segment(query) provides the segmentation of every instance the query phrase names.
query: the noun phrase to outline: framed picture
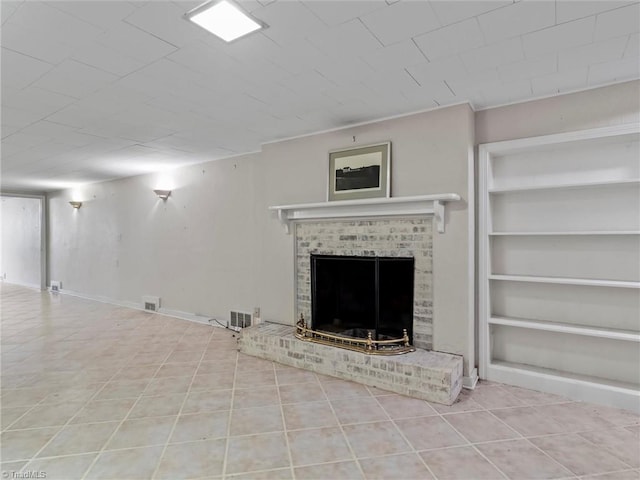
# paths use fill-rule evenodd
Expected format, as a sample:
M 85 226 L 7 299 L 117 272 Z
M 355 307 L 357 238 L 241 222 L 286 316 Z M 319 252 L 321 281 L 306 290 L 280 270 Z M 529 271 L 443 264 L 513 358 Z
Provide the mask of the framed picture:
M 329 157 L 330 162 L 328 201 L 386 197 L 390 197 L 391 142 L 330 152 Z

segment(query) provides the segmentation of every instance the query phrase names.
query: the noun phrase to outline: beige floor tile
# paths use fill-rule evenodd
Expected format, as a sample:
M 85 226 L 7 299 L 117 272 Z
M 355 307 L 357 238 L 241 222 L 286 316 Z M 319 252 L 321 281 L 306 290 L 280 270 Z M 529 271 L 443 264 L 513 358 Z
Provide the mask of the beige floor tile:
M 640 425 L 640 415 L 627 410 L 619 409 L 605 406 L 583 403 L 583 408 L 586 410 L 591 412 L 607 422 L 619 426 Z
M 292 369 L 289 370 L 276 369 L 276 373 L 277 381 L 278 385 L 285 385 L 305 383 L 318 383 L 315 373 L 308 371 L 297 369 Z
M 196 362 L 191 362 L 189 363 L 169 364 L 165 364 L 161 366 L 158 370 L 155 375 L 156 378 L 167 377 L 186 376 L 191 377 L 195 373 L 198 365 Z
M 229 410 L 231 405 L 231 390 L 209 390 L 207 391 L 200 391 L 190 392 L 187 397 L 183 406 L 182 413 L 198 413 L 225 410 Z
M 347 462 L 328 463 L 294 468 L 296 480 L 338 479 L 349 480 L 364 480 L 363 474 L 356 461 L 345 461 Z M 386 477 L 389 478 L 400 478 L 398 477 Z
M 47 480 L 80 480 L 83 476 L 98 454 L 96 453 L 76 455 L 50 458 L 41 458 L 31 461 L 24 469 L 24 471 L 39 472 L 45 472 Z
M 302 384 L 291 384 L 278 387 L 281 399 L 283 404 L 313 402 L 321 401 L 326 399 L 324 392 L 319 383 L 306 383 Z
M 111 421 L 121 421 L 131 409 L 136 400 L 131 398 L 123 399 L 101 400 L 95 400 L 88 403 L 74 416 L 70 422 L 71 424 L 100 422 Z
M 229 359 L 224 360 L 220 360 L 209 362 L 202 362 L 198 367 L 196 374 L 201 375 L 213 374 L 232 373 L 236 370 L 236 361 Z
M 530 479 L 550 479 L 571 477 L 572 473 L 526 440 L 508 440 L 504 441 L 477 445 L 477 447 L 491 462 L 511 479 L 525 480 Z
M 577 475 L 583 475 L 597 473 L 606 473 L 611 471 L 622 470 L 633 466 L 624 463 L 605 449 L 590 442 L 576 434 L 569 434 L 534 438 L 530 439 L 532 443 L 544 451 L 561 464 Z
M 79 454 L 93 452 L 99 452 L 116 429 L 120 423 L 116 422 L 109 422 L 107 423 L 84 424 L 70 425 L 64 427 L 38 455 L 38 457 L 44 457 Z
M 623 428 L 614 428 L 612 429 L 600 430 L 581 433 L 579 435 L 601 448 L 605 449 L 614 456 L 634 468 L 640 468 L 640 438 Z
M 408 480 L 425 480 L 434 478 L 418 455 L 414 453 L 406 453 L 408 454 L 395 455 L 363 459 L 360 459 L 359 462 L 365 474 L 366 480 L 385 480 L 391 478 L 400 478 Z
M 441 414 L 458 413 L 463 412 L 484 410 L 483 406 L 473 400 L 473 393 L 463 388 L 455 402 L 451 406 L 429 402 L 428 402 L 436 412 Z
M 391 419 L 395 419 L 436 415 L 437 413 L 426 401 L 401 395 L 394 394 L 392 395 L 380 396 L 376 399 L 384 409 Z
M 2 408 L 31 406 L 39 404 L 43 400 L 51 393 L 51 389 L 42 387 L 35 387 L 31 388 L 9 389 L 2 389 Z
M 136 398 L 141 395 L 149 383 L 150 379 L 145 379 L 141 380 L 117 380 L 108 382 L 104 387 L 94 398 L 94 400 L 104 400 L 122 398 Z
M 59 430 L 59 427 L 46 428 L 23 430 L 10 430 L 0 434 L 0 449 L 2 461 L 5 462 L 21 460 L 27 460 L 33 457 L 46 443 L 50 441 Z
M 169 395 L 169 394 L 186 393 L 189 389 L 192 380 L 191 377 L 181 376 L 183 377 L 164 377 L 151 379 L 145 390 L 142 394 L 144 396 Z
M 336 427 L 328 427 L 324 428 L 293 431 L 287 433 L 293 464 L 296 466 L 307 465 L 330 462 L 335 462 L 354 459 L 346 441 L 345 437 L 340 429 Z
M 338 424 L 336 417 L 333 412 L 329 403 L 325 401 L 323 402 L 314 402 L 291 404 L 282 406 L 286 428 L 289 430 L 293 430 L 309 428 L 330 427 L 337 426 Z
M 5 478 L 17 478 L 16 473 L 21 472 L 19 471 L 29 463 L 26 461 L 18 461 L 16 462 L 4 462 L 0 463 L 0 474 L 6 473 L 8 476 Z
M 241 435 L 247 435 L 271 432 L 284 431 L 284 426 L 280 406 L 268 406 L 264 407 L 259 407 L 243 409 L 233 409 L 231 416 L 231 420 L 230 435 L 234 436 Z
M 501 388 L 518 399 L 524 404 L 529 406 L 536 405 L 542 405 L 554 403 L 561 403 L 566 402 L 566 398 L 557 395 L 508 385 L 500 385 Z
M 184 414 L 179 416 L 170 440 L 171 443 L 204 440 L 208 440 L 216 438 L 226 437 L 229 423 L 229 411 L 217 411 L 215 412 L 209 412 L 193 414 Z
M 420 455 L 436 477 L 440 480 L 452 480 L 501 479 L 503 475 L 472 447 L 454 447 L 452 448 L 440 449 L 421 452 Z
M 560 425 L 565 433 L 586 431 L 595 429 L 610 428 L 615 425 L 602 417 L 594 410 L 582 403 L 578 402 L 569 402 L 567 403 L 547 405 L 535 407 L 538 412 L 542 415 L 550 418 Z
M 473 392 L 472 397 L 474 402 L 485 408 L 503 408 L 520 406 L 524 406 L 526 404 L 516 396 L 499 386 L 495 385 L 488 385 L 480 383 Z
M 271 405 L 276 405 L 280 404 L 280 399 L 277 388 L 275 387 L 261 387 L 253 389 L 235 389 L 235 392 L 233 402 L 233 408 L 247 408 Z
M 388 421 L 362 424 L 348 425 L 343 427 L 344 433 L 351 447 L 358 458 L 371 457 L 406 452 L 412 449 L 405 440 L 392 422 Z
M 112 381 L 129 380 L 144 380 L 151 379 L 161 366 L 157 364 L 151 365 L 129 366 L 125 368 L 113 377 Z
M 86 479 L 94 479 L 98 480 L 150 479 L 156 468 L 163 450 L 162 446 L 151 447 L 112 451 L 106 451 L 100 454 L 94 465 L 85 476 Z
M 584 476 L 580 477 L 581 480 L 640 480 L 640 471 L 636 470 L 627 470 L 625 471 L 620 471 L 594 475 Z
M 175 415 L 170 417 L 155 417 L 127 420 L 122 423 L 105 448 L 108 449 L 118 449 L 157 445 L 165 443 L 170 433 L 176 419 Z
M 0 411 L 0 417 L 1 425 L 3 430 L 9 427 L 13 423 L 27 412 L 34 407 L 30 406 L 23 407 L 18 407 L 2 408 Z M 2 401 L 0 398 L 0 403 Z
M 322 382 L 322 386 L 327 396 L 331 400 L 346 397 L 370 397 L 371 395 L 365 386 L 356 383 L 339 380 L 338 381 Z
M 521 437 L 518 433 L 503 423 L 497 418 L 490 413 L 485 411 L 471 412 L 448 415 L 446 419 L 456 430 L 472 443 L 500 440 Z
M 522 435 L 527 436 L 535 436 L 561 433 L 565 431 L 564 427 L 550 416 L 545 414 L 535 407 L 528 406 L 526 407 L 520 407 L 492 410 L 491 413 L 500 419 Z
M 259 371 L 251 371 L 243 372 L 236 378 L 236 382 L 235 384 L 237 388 L 248 388 L 260 386 L 273 386 L 276 384 L 275 373 L 273 370 L 261 370 Z
M 236 437 L 232 437 L 228 439 L 229 444 L 226 462 L 226 474 L 241 473 L 255 471 L 267 470 L 290 466 L 289 455 L 285 438 L 284 433 L 271 433 L 265 434 Z
M 395 420 L 396 425 L 416 450 L 424 450 L 454 446 L 466 444 L 468 442 L 462 437 L 448 424 L 441 417 L 432 416 L 430 417 L 420 417 L 405 419 Z
M 226 444 L 226 439 L 218 439 L 214 440 L 185 443 L 167 446 L 154 478 L 158 479 L 173 480 L 181 478 L 200 478 L 222 474 Z
M 197 351 L 183 350 L 177 350 L 172 353 L 169 356 L 164 363 L 170 364 L 175 363 L 186 363 L 199 362 L 202 356 L 202 353 Z
M 144 396 L 140 398 L 129 414 L 129 419 L 162 416 L 176 415 L 179 413 L 186 395 L 184 393 L 156 396 Z
M 379 421 L 388 419 L 386 413 L 378 403 L 374 397 L 366 397 L 360 398 L 356 401 L 351 397 L 335 399 L 331 401 L 336 416 L 341 424 L 350 424 Z
M 230 480 L 292 480 L 293 476 L 290 467 L 285 469 L 278 469 L 270 470 L 259 472 L 254 472 L 239 474 L 229 475 L 225 476 L 225 479 Z M 317 480 L 323 477 L 316 477 Z M 297 477 L 298 479 L 301 477 Z
M 95 384 L 91 384 L 81 388 L 64 388 L 50 394 L 41 402 L 41 405 L 48 404 L 52 404 L 72 402 L 85 402 L 90 400 L 105 384 L 103 383 L 99 383 Z
M 191 391 L 202 390 L 227 389 L 232 389 L 234 385 L 234 374 L 231 370 L 230 372 L 226 372 L 206 374 L 196 374 L 191 385 Z
M 241 353 L 239 353 L 237 359 L 237 372 L 258 371 L 272 371 L 274 367 L 274 362 L 267 360 L 254 357 Z
M 52 426 L 63 425 L 76 414 L 83 404 L 81 403 L 66 403 L 62 404 L 39 405 L 33 408 L 16 422 L 12 424 L 11 429 L 39 428 Z

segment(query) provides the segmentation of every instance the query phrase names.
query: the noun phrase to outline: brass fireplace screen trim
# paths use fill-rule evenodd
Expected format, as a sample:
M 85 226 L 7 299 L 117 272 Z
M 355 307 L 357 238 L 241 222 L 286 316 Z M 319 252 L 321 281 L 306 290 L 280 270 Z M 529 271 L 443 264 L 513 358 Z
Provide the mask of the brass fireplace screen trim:
M 296 326 L 295 337 L 301 340 L 337 347 L 360 352 L 372 355 L 395 355 L 407 353 L 415 351 L 415 348 L 409 344 L 409 338 L 406 329 L 403 329 L 403 337 L 398 339 L 384 340 L 373 340 L 371 331 L 368 334 L 368 338 L 364 339 L 335 335 L 310 329 L 301 314 Z

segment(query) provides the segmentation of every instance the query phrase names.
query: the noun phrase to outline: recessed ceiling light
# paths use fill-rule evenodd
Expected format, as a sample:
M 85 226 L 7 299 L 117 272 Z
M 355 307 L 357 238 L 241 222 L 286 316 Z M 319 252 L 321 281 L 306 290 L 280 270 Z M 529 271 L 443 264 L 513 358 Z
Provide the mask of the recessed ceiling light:
M 185 18 L 226 41 L 229 42 L 255 31 L 266 27 L 265 24 L 254 19 L 240 9 L 239 7 L 227 0 L 209 1 L 199 6 L 185 14 Z

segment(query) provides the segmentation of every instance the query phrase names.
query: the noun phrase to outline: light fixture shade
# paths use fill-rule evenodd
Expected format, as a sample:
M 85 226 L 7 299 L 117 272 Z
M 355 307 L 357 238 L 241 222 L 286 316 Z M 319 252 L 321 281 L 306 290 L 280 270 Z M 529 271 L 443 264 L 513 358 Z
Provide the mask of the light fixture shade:
M 82 206 L 82 202 L 78 201 L 70 201 L 69 203 L 74 209 L 78 209 Z
M 167 199 L 171 194 L 171 190 L 161 190 L 157 189 L 152 191 L 160 198 L 164 200 L 168 200 Z
M 228 0 L 214 0 L 205 3 L 195 8 L 184 15 L 185 18 L 212 33 L 227 42 L 230 42 L 250 33 L 267 27 L 267 25 L 251 17 L 235 4 Z

